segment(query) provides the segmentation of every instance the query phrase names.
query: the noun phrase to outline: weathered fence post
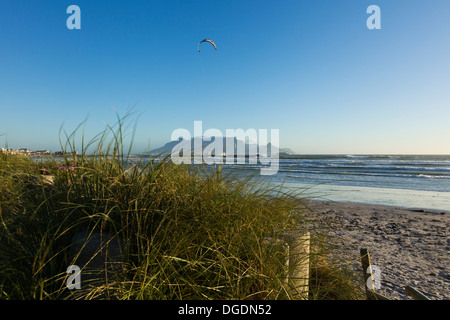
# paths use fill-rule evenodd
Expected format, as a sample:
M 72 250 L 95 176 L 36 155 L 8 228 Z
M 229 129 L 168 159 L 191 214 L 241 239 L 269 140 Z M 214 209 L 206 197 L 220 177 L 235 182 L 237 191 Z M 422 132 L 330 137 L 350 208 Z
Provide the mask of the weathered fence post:
M 405 289 L 406 293 L 410 296 L 416 300 L 431 300 L 421 292 L 414 288 L 409 286 L 406 286 Z
M 310 268 L 309 264 L 310 258 L 310 236 L 309 231 L 305 233 L 297 230 L 278 235 L 274 238 L 268 237 L 264 239 L 264 243 L 272 248 L 281 246 L 281 251 L 282 257 L 279 258 L 279 262 L 284 274 L 283 283 L 293 289 L 294 295 L 292 298 L 296 299 L 307 300 L 309 292 L 309 282 Z
M 367 299 L 370 300 L 374 300 L 374 296 L 370 294 L 375 290 L 369 288 L 367 285 L 367 282 L 372 275 L 372 271 L 369 252 L 367 248 L 361 248 L 360 251 L 362 265 L 364 280 L 364 285 L 366 293 Z
M 287 242 L 289 246 L 289 284 L 296 293 L 295 299 L 308 300 L 309 289 L 310 267 L 310 233 L 308 232 L 302 233 L 298 231 L 294 231 L 283 235 L 280 237 Z
M 364 279 L 364 283 L 366 294 L 368 300 L 389 300 L 388 298 L 380 294 L 375 291 L 373 281 L 374 281 L 373 276 L 373 272 L 368 249 L 364 248 L 361 248 L 360 251 L 362 266 Z M 369 279 L 369 277 L 372 282 L 372 284 L 369 289 L 369 287 L 367 283 Z

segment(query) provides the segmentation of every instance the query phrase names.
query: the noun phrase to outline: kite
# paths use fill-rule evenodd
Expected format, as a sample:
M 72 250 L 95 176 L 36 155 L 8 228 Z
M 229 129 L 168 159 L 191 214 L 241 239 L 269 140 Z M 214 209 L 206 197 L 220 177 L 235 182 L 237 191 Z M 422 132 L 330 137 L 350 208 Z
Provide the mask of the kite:
M 198 52 L 200 52 L 200 44 L 204 42 L 207 42 L 213 45 L 216 51 L 217 49 L 217 48 L 215 44 L 212 40 L 206 39 L 205 39 L 201 41 L 198 46 Z

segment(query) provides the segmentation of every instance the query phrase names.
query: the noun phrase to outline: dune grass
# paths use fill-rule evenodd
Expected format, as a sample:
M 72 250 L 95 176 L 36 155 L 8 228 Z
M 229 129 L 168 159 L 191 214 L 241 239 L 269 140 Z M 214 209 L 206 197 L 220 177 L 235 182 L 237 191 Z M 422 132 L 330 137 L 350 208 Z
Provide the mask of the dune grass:
M 116 127 L 109 127 L 86 145 L 82 143 L 80 155 L 70 155 L 75 149 L 75 131 L 66 137 L 65 148 L 68 155 L 61 159 L 32 160 L 26 157 L 0 153 L 0 298 L 7 299 L 198 299 L 298 299 L 297 291 L 287 283 L 280 262 L 281 249 L 268 243 L 267 239 L 275 239 L 279 234 L 305 227 L 306 222 L 299 208 L 301 201 L 298 195 L 282 193 L 248 179 L 237 180 L 211 168 L 175 165 L 167 158 L 158 161 L 154 158 L 131 158 L 130 150 L 124 150 L 123 117 Z M 101 285 L 93 287 L 84 286 L 80 291 L 66 289 L 67 267 L 74 263 L 71 245 L 73 237 L 82 231 L 110 234 L 121 241 L 123 252 L 120 268 Z M 313 270 L 309 297 L 315 299 L 343 299 L 354 298 L 353 285 L 322 258 L 324 251 L 316 250 L 311 260 Z M 43 181 L 42 174 L 55 176 L 51 185 Z M 95 150 L 88 155 L 87 150 L 93 146 Z M 338 295 L 329 295 L 335 291 L 345 293 Z

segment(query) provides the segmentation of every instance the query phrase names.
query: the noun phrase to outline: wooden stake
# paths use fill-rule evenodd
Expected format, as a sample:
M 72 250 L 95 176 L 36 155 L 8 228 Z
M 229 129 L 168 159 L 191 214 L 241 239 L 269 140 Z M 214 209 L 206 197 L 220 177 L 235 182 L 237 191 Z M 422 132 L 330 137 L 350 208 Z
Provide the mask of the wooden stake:
M 416 300 L 430 300 L 429 298 L 419 291 L 409 286 L 406 286 L 405 289 L 406 293 Z
M 373 289 L 371 289 L 367 286 L 367 282 L 372 275 L 372 269 L 370 259 L 369 251 L 365 248 L 361 248 L 360 251 L 362 266 L 364 279 L 364 283 L 366 294 L 368 300 L 376 300 L 376 296 L 373 293 L 376 291 Z

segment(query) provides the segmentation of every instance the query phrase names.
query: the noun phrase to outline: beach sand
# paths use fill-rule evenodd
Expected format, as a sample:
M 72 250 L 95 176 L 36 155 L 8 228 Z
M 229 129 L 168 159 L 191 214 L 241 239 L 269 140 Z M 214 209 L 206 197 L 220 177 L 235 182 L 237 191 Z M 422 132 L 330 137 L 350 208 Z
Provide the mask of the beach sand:
M 360 248 L 368 248 L 372 264 L 378 266 L 381 272 L 381 286 L 378 292 L 391 299 L 400 300 L 413 299 L 404 292 L 404 286 L 411 286 L 423 293 L 433 300 L 450 300 L 450 262 L 449 258 L 450 244 L 448 233 L 448 228 L 450 220 L 450 212 L 435 210 L 414 209 L 354 203 L 314 201 L 304 202 L 311 209 L 307 215 L 313 219 L 312 227 L 316 222 L 323 226 L 329 222 L 333 227 L 329 229 L 333 244 L 342 244 L 346 250 L 339 250 L 335 252 L 352 262 L 353 269 L 360 271 L 362 284 L 364 284 L 360 256 Z

